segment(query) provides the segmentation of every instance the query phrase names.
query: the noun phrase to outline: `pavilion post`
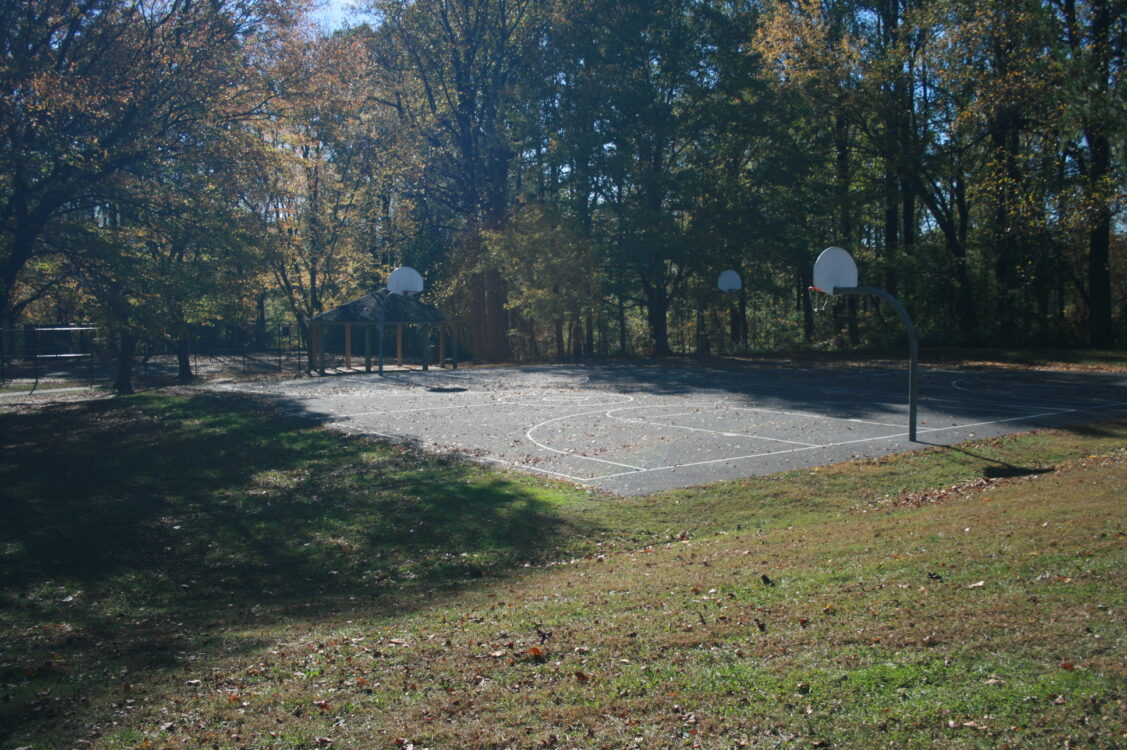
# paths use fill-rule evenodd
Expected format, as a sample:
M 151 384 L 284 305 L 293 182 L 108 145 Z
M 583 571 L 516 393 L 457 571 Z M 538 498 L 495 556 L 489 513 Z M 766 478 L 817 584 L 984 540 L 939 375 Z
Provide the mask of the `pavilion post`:
M 396 365 L 402 367 L 403 365 L 403 324 L 398 322 L 396 329 Z
M 364 326 L 364 345 L 365 367 L 365 371 L 371 373 L 371 325 L 369 324 Z
M 380 303 L 378 330 L 378 373 L 383 376 L 384 368 L 384 344 L 385 322 L 385 315 L 384 306 L 386 303 L 386 298 Z
M 320 375 L 324 375 L 326 370 L 325 365 L 324 331 L 322 325 L 318 324 L 313 327 L 312 331 L 314 342 L 314 347 L 316 363 L 316 369 Z
M 438 323 L 439 340 L 438 363 L 440 368 L 445 368 L 446 364 L 445 347 L 446 331 L 446 327 L 444 323 Z
M 345 364 L 345 368 L 350 370 L 352 367 L 352 356 L 351 345 L 352 323 L 344 323 L 344 342 Z

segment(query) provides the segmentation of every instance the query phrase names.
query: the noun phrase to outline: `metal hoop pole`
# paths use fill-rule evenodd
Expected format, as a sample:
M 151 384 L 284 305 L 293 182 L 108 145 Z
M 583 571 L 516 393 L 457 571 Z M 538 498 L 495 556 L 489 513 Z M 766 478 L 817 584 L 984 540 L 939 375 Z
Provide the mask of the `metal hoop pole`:
M 833 295 L 872 295 L 880 297 L 889 303 L 896 311 L 904 323 L 907 331 L 909 343 L 909 438 L 910 442 L 916 442 L 917 428 L 917 413 L 918 391 L 917 381 L 918 359 L 918 343 L 916 331 L 910 317 L 905 309 L 892 295 L 881 289 L 869 287 L 834 287 Z
M 379 314 L 378 365 L 378 374 L 382 376 L 384 373 L 384 340 L 385 308 L 388 296 L 386 293 L 380 302 Z

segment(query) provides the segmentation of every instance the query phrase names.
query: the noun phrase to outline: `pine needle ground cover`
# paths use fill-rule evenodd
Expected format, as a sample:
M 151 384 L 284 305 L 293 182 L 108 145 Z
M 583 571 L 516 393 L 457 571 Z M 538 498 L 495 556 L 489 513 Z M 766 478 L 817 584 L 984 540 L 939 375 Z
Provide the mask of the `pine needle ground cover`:
M 255 403 L 190 395 L 149 395 L 0 414 L 4 524 L 0 529 L 0 748 L 316 748 L 1115 747 L 1127 741 L 1127 588 L 1127 527 L 1122 488 L 1127 485 L 1127 422 L 1106 422 L 637 498 L 603 495 L 331 432 Z

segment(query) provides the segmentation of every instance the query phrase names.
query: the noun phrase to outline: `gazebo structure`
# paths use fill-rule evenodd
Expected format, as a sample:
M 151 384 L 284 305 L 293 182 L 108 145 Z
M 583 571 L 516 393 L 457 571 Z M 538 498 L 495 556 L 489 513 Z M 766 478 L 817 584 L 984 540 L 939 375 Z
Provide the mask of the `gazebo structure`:
M 403 338 L 404 326 L 422 326 L 427 333 L 434 329 L 438 329 L 438 364 L 446 365 L 446 345 L 447 329 L 456 326 L 454 319 L 437 308 L 405 295 L 391 292 L 385 287 L 312 318 L 310 328 L 313 358 L 318 372 L 325 374 L 325 332 L 327 328 L 337 326 L 343 328 L 344 367 L 352 369 L 354 334 L 358 332 L 362 335 L 362 349 L 366 371 L 371 372 L 373 355 L 373 330 L 376 334 L 378 371 L 383 372 L 383 343 L 385 328 L 394 324 L 396 331 L 396 363 L 401 366 L 403 362 Z M 425 343 L 422 347 L 422 367 L 425 371 L 429 366 L 429 348 Z M 452 367 L 457 368 L 456 347 L 451 361 Z

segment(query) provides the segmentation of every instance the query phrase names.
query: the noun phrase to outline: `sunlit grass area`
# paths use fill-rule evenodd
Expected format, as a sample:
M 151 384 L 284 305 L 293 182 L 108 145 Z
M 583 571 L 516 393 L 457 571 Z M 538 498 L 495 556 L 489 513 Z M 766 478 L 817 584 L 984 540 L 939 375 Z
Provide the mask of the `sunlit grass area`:
M 1127 422 L 1108 422 L 626 499 L 326 431 L 304 415 L 284 415 L 253 400 L 155 394 L 0 415 L 4 522 L 0 535 L 0 747 L 199 748 L 857 747 L 1113 747 L 1125 742 L 1127 521 L 1121 488 L 1127 485 Z

